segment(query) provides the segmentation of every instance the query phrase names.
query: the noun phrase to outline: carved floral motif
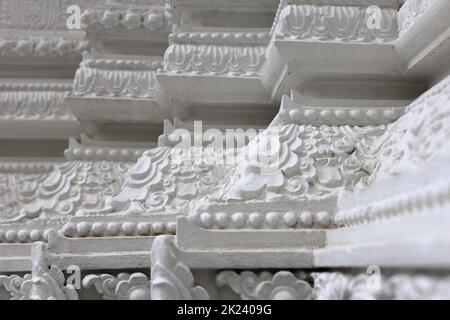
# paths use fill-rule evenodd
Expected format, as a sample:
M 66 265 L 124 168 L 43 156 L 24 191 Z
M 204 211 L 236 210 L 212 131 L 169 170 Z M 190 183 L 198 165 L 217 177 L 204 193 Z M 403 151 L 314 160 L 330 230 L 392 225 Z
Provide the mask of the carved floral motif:
M 31 278 L 31 274 L 25 274 L 24 276 L 12 275 L 10 276 L 0 275 L 0 287 L 3 287 L 2 286 L 9 292 L 11 296 L 10 300 L 21 300 L 23 299 L 23 295 L 21 292 L 21 287 L 23 283 L 30 280 Z
M 120 273 L 115 277 L 109 274 L 91 275 L 86 276 L 83 280 L 83 287 L 88 288 L 94 286 L 98 293 L 102 294 L 103 299 L 110 300 L 150 300 L 151 293 L 150 292 L 150 288 L 151 282 L 148 276 L 142 273 L 135 273 L 131 274 L 125 273 Z
M 127 173 L 121 193 L 114 197 L 112 203 L 115 210 L 127 210 L 131 211 L 136 210 L 142 213 L 164 211 L 179 210 L 188 205 L 191 200 L 200 198 L 204 195 L 216 192 L 220 189 L 220 184 L 227 174 L 225 165 L 203 164 L 195 164 L 191 161 L 184 161 L 183 157 L 178 157 L 170 147 L 160 147 L 145 152 L 138 161 Z
M 113 198 L 112 204 L 115 211 L 127 210 L 140 212 L 181 211 L 194 200 L 198 201 L 207 198 L 217 201 L 255 200 L 296 199 L 308 197 L 319 197 L 336 196 L 340 189 L 345 188 L 350 189 L 359 182 L 364 182 L 370 175 L 375 164 L 374 159 L 368 156 L 372 144 L 384 131 L 384 126 L 374 127 L 357 127 L 343 126 L 339 127 L 286 125 L 272 128 L 261 134 L 246 147 L 249 152 L 242 152 L 244 158 L 238 158 L 237 165 L 215 163 L 198 165 L 194 162 L 195 156 L 188 161 L 174 156 L 175 148 L 162 147 L 146 151 L 134 167 L 128 172 L 120 194 Z M 265 145 L 270 136 L 276 133 L 277 140 L 276 147 L 271 151 L 276 157 L 276 161 L 270 165 L 271 172 L 265 175 L 263 167 L 248 154 L 254 150 L 261 150 L 258 144 Z M 195 148 L 188 150 L 195 153 Z
M 227 285 L 244 300 L 307 300 L 311 299 L 312 293 L 312 289 L 309 283 L 303 280 L 298 278 L 290 272 L 286 271 L 280 271 L 274 274 L 267 272 L 263 272 L 257 275 L 253 272 L 247 271 L 238 274 L 233 271 L 223 271 L 216 276 L 216 286 L 221 287 Z
M 373 159 L 365 156 L 371 147 L 371 142 L 375 141 L 384 131 L 384 126 L 374 127 L 358 127 L 342 126 L 338 127 L 302 125 L 287 125 L 278 127 L 271 127 L 250 143 L 246 148 L 252 148 L 263 151 L 263 147 L 257 147 L 253 144 L 272 145 L 267 149 L 269 157 L 275 159 L 269 166 L 263 162 L 251 161 L 251 157 L 238 162 L 236 170 L 231 177 L 230 185 L 227 191 L 227 197 L 233 199 L 271 199 L 279 193 L 293 198 L 308 195 L 322 196 L 335 193 L 342 188 L 351 188 L 359 182 L 368 178 L 374 166 Z M 270 173 L 265 174 L 264 170 L 268 171 L 270 168 Z M 276 137 L 275 143 L 271 140 Z
M 4 189 L 0 219 L 5 222 L 23 219 L 33 219 L 39 217 L 51 220 L 66 219 L 73 214 L 83 214 L 83 211 L 97 210 L 104 208 L 106 199 L 116 193 L 119 189 L 122 175 L 128 167 L 129 163 L 116 163 L 103 161 L 97 162 L 90 162 L 74 161 L 57 165 L 50 174 L 27 175 L 22 177 L 14 178 L 17 183 L 13 194 L 9 193 L 9 189 Z

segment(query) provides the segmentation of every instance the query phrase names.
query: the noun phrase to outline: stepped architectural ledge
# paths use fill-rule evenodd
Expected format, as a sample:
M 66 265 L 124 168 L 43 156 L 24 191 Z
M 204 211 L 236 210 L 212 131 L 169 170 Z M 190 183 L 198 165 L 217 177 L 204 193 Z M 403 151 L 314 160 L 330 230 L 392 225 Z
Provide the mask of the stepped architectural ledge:
M 0 300 L 188 300 L 227 299 L 260 300 L 450 299 L 450 288 L 450 198 L 450 2 L 446 0 L 66 0 L 4 0 L 0 2 Z

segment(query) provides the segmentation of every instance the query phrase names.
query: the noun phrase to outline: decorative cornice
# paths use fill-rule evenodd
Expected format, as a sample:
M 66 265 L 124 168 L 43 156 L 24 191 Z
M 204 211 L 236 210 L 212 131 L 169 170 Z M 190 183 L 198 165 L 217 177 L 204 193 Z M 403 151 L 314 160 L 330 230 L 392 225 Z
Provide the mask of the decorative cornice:
M 0 57 L 55 57 L 78 58 L 81 56 L 82 52 L 86 50 L 88 46 L 87 42 L 78 37 L 42 36 L 2 36 L 0 39 Z
M 130 6 L 129 8 L 118 5 L 110 4 L 104 7 L 98 7 L 94 9 L 88 9 L 83 12 L 82 19 L 83 28 L 89 32 L 96 31 L 105 31 L 109 32 L 126 31 L 143 32 L 168 31 L 171 25 L 171 13 L 166 11 L 172 7 L 154 6 Z
M 282 12 L 286 6 L 291 5 L 304 5 L 327 6 L 362 6 L 375 5 L 380 7 L 387 8 L 399 9 L 401 5 L 404 0 L 371 0 L 369 5 L 366 0 L 280 0 L 279 5 L 276 12 L 274 22 L 271 29 L 271 34 L 274 34 L 275 28 L 276 28 Z
M 128 221 L 124 221 L 116 222 L 92 222 L 84 221 L 76 223 L 72 222 L 66 223 L 62 229 L 63 234 L 68 237 L 73 238 L 98 237 L 125 237 L 148 236 L 156 236 L 164 234 L 169 235 L 175 234 L 176 230 L 176 222 L 144 222 Z
M 201 75 L 227 77 L 261 77 L 262 69 L 265 63 L 265 58 L 266 46 L 234 46 L 214 45 L 200 44 L 202 45 L 184 44 L 172 44 L 166 51 L 164 58 L 164 68 L 157 73 L 162 74 L 172 74 Z
M 351 208 L 341 208 L 335 217 L 335 223 L 340 226 L 351 226 L 371 222 L 377 220 L 391 218 L 396 216 L 400 216 L 416 214 L 425 214 L 434 210 L 439 210 L 446 211 L 450 206 L 450 184 L 442 184 L 437 182 L 431 186 L 419 188 L 412 192 L 404 192 L 400 194 L 391 196 L 385 199 L 371 202 L 367 204 Z
M 405 107 L 376 107 L 372 108 L 368 107 L 312 107 L 300 105 L 287 96 L 283 96 L 279 113 L 270 125 L 284 125 L 288 124 L 309 125 L 321 125 L 340 126 L 344 125 L 357 126 L 370 126 L 385 125 L 396 121 L 400 116 L 404 114 Z
M 59 162 L 53 162 L 55 163 L 49 162 L 20 162 L 0 161 L 0 174 L 12 173 L 35 174 L 48 173 L 53 170 L 54 166 Z
M 75 120 L 74 116 L 64 104 L 64 98 L 70 89 L 72 85 L 60 83 L 44 83 L 40 84 L 36 83 L 15 83 L 0 82 L 0 119 L 13 120 L 19 119 L 22 120 Z
M 94 146 L 86 146 L 79 143 L 74 139 L 70 137 L 69 144 L 69 148 L 64 151 L 64 156 L 70 161 L 75 161 L 79 160 L 86 161 L 100 161 L 123 162 L 136 162 L 141 156 L 145 149 L 135 148 L 106 147 Z
M 245 31 L 240 32 L 236 31 L 231 32 L 223 30 L 221 31 L 199 31 L 179 30 L 169 35 L 169 44 L 197 44 L 232 45 L 230 46 L 237 45 L 267 45 L 270 40 L 270 34 L 266 31 L 255 32 Z
M 21 225 L 0 225 L 0 243 L 32 243 L 38 241 L 47 242 L 48 240 L 49 233 L 56 229 L 53 228 L 45 227 L 45 224 L 33 226 Z M 58 225 L 54 228 L 59 227 Z
M 162 67 L 162 61 L 158 59 L 130 59 L 113 57 L 109 58 L 96 58 L 89 55 L 85 53 L 81 66 L 84 67 L 93 68 L 103 70 L 135 70 L 139 71 L 150 70 L 156 70 Z
M 381 23 L 380 29 L 368 27 L 368 19 L 372 16 L 367 6 L 329 6 L 307 5 L 286 5 L 279 14 L 276 26 L 273 31 L 274 39 L 281 40 L 287 39 L 298 40 L 336 41 L 371 42 L 391 42 L 397 38 L 397 11 L 393 8 L 379 8 Z
M 112 59 L 96 58 L 92 57 L 88 54 L 85 54 L 80 67 L 76 73 L 72 92 L 70 96 L 83 97 L 116 97 L 141 98 L 152 99 L 156 97 L 157 83 L 155 70 L 161 66 L 161 61 L 153 59 L 149 60 L 137 60 L 121 58 Z
M 64 155 L 69 161 L 74 161 L 78 160 L 87 161 L 101 161 L 124 162 L 135 162 L 141 155 L 144 151 L 140 149 L 118 148 L 112 148 L 92 147 L 79 145 L 78 147 L 72 147 L 65 150 Z
M 60 0 L 56 1 L 52 0 L 35 0 L 31 1 L 25 0 L 2 0 L 0 4 L 0 28 L 5 29 L 45 30 L 49 31 L 60 30 L 67 30 L 67 16 L 66 9 L 72 5 L 76 5 L 82 9 L 103 3 L 107 0 Z
M 72 83 L 68 83 L 63 81 L 53 82 L 43 81 L 39 82 L 19 81 L 4 80 L 0 82 L 0 91 L 45 91 L 66 92 L 72 90 Z
M 243 210 L 237 211 L 232 209 L 226 212 L 226 207 L 221 208 L 224 211 L 214 212 L 204 212 L 198 211 L 191 213 L 188 217 L 189 221 L 206 229 L 291 229 L 328 228 L 332 226 L 333 218 L 331 214 L 325 211 L 313 212 L 305 210 L 295 211 L 290 211 L 280 210 L 280 212 L 261 209 L 267 203 L 262 203 L 254 209 L 260 209 L 259 211 L 251 212 L 242 211 L 247 209 L 244 203 Z

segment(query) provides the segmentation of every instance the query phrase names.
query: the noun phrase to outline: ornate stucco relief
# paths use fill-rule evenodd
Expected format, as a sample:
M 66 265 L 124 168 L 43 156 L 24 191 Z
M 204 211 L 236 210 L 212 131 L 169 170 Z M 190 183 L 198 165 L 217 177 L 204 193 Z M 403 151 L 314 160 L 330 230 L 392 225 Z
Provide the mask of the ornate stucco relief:
M 0 28 L 11 29 L 44 30 L 67 30 L 66 24 L 67 18 L 66 9 L 71 5 L 77 5 L 82 9 L 88 8 L 103 2 L 103 0 L 45 0 L 3 0 L 0 5 Z
M 206 299 L 228 298 L 255 299 L 428 299 L 449 297 L 448 257 L 439 253 L 449 251 L 448 216 L 450 205 L 449 162 L 450 114 L 448 110 L 450 98 L 447 60 L 446 22 L 441 18 L 450 8 L 443 0 L 281 0 L 272 28 L 260 25 L 271 1 L 246 1 L 244 10 L 236 9 L 237 0 L 115 0 L 104 2 L 40 0 L 0 1 L 0 71 L 0 125 L 7 124 L 0 133 L 0 152 L 3 140 L 19 148 L 52 140 L 41 133 L 53 132 L 52 139 L 61 139 L 67 122 L 80 123 L 81 140 L 74 131 L 67 150 L 58 158 L 0 157 L 0 296 L 10 295 L 11 299 L 74 299 L 92 297 L 111 300 Z M 209 129 L 222 138 L 239 139 L 226 129 L 239 127 L 256 130 L 240 147 L 217 146 L 204 137 Z M 76 3 L 83 9 L 83 31 L 66 31 L 64 6 Z M 427 48 L 416 57 L 417 67 L 410 72 L 405 51 L 417 44 L 409 28 L 429 30 L 421 36 Z M 68 282 L 66 267 L 81 266 L 83 281 L 78 289 Z M 368 265 L 381 268 L 378 283 L 366 270 Z M 194 126 L 196 119 L 205 122 L 200 141 Z M 248 19 L 233 16 L 238 10 L 248 12 Z M 265 119 L 261 113 L 277 113 L 274 119 Z M 185 138 L 194 144 L 179 148 Z M 433 19 L 438 1 L 440 14 Z M 55 129 L 48 123 L 62 125 Z
M 448 158 L 448 137 L 450 137 L 448 104 L 449 98 L 449 77 L 419 98 L 407 108 L 406 114 L 397 121 L 389 126 L 379 142 L 380 146 L 376 153 L 376 165 L 368 180 L 371 184 L 365 188 L 358 188 L 352 193 L 343 193 L 339 203 L 341 211 L 337 217 L 341 222 L 352 223 L 375 219 L 381 216 L 391 216 L 401 212 L 414 213 L 416 209 L 420 211 L 423 206 L 432 208 L 442 206 L 448 202 L 448 183 L 446 177 Z
M 72 86 L 70 83 L 60 83 L 50 82 L 46 83 L 38 82 L 31 82 L 27 83 L 9 82 L 0 82 L 0 119 L 26 119 L 30 120 L 35 119 L 64 120 L 75 120 L 73 116 L 63 102 L 65 95 L 71 90 Z
M 88 54 L 85 54 L 82 64 L 75 74 L 75 78 L 72 95 L 78 97 L 112 97 L 151 98 L 155 98 L 156 94 L 156 81 L 155 77 L 156 71 L 161 65 L 161 62 L 157 60 L 137 60 L 98 58 L 92 57 Z
M 394 40 L 397 36 L 397 31 L 396 10 L 392 8 L 379 8 L 380 28 L 370 28 L 368 22 L 371 18 L 371 12 L 367 7 L 349 6 L 325 6 L 309 5 L 287 5 L 281 12 L 278 17 L 277 24 L 274 30 L 275 39 L 315 40 L 318 41 L 341 41 L 372 42 L 374 41 L 387 42 Z

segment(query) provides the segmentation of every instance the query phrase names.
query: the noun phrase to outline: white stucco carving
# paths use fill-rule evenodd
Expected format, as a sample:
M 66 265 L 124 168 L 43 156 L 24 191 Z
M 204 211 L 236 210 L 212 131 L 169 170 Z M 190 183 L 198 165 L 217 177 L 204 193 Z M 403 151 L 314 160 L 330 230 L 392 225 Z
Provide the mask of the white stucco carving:
M 121 273 L 115 277 L 109 274 L 93 275 L 87 275 L 83 280 L 83 286 L 87 288 L 94 286 L 98 293 L 102 294 L 103 298 L 106 300 L 150 300 L 150 281 L 146 275 L 142 273 L 135 273 L 131 274 Z
M 450 121 L 449 2 L 445 0 L 279 0 L 167 0 L 101 1 L 5 0 L 0 2 L 0 265 L 0 298 L 47 300 L 105 299 L 109 300 L 214 299 L 228 298 L 258 300 L 449 299 L 449 257 L 442 253 L 450 250 L 450 179 Z M 82 10 L 80 31 L 67 29 L 67 5 L 76 4 Z M 68 273 L 71 266 L 83 273 L 79 275 Z M 71 282 L 72 277 L 79 276 L 78 284 Z
M 379 41 L 386 42 L 394 40 L 397 34 L 397 13 L 395 8 L 386 8 L 380 9 L 378 19 L 380 19 L 380 28 L 370 28 L 368 22 L 372 16 L 369 8 L 362 9 L 356 6 L 324 6 L 320 5 L 301 4 L 303 5 L 288 5 L 282 9 L 276 22 L 277 24 L 274 31 L 275 37 L 282 39 L 290 38 L 297 39 L 315 39 L 319 41 L 353 41 L 364 42 Z

